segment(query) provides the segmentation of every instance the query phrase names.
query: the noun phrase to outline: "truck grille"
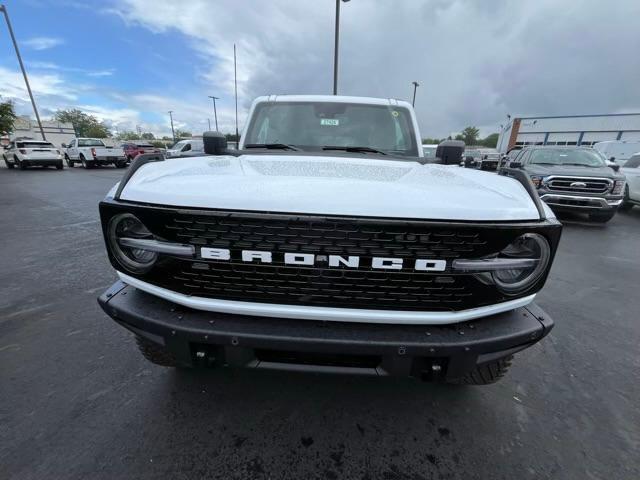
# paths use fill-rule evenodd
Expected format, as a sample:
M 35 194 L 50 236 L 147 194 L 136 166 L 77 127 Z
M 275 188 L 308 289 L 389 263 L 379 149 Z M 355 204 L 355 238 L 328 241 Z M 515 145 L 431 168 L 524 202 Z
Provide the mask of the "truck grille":
M 304 215 L 191 210 L 127 205 L 126 211 L 134 213 L 156 237 L 167 241 L 195 245 L 195 258 L 175 257 L 164 253 L 150 272 L 134 276 L 141 280 L 182 294 L 224 300 L 349 308 L 427 311 L 456 311 L 492 304 L 511 299 L 473 274 L 453 272 L 450 267 L 455 258 L 479 258 L 500 251 L 521 234 L 546 228 L 542 225 L 503 223 L 479 224 Z M 403 258 L 407 267 L 400 270 L 371 269 L 370 257 Z M 415 259 L 446 260 L 446 270 L 437 272 L 415 271 L 412 266 Z M 240 255 L 244 249 L 273 252 L 273 263 L 243 262 Z M 360 267 L 328 267 L 327 255 L 360 256 Z M 284 252 L 315 254 L 315 265 L 293 265 L 284 263 Z M 228 249 L 231 253 L 231 260 L 219 261 L 200 258 L 201 247 Z M 103 219 L 123 209 L 106 206 L 116 212 L 102 212 Z M 121 269 L 112 256 L 114 267 Z
M 545 182 L 549 190 L 554 191 L 575 192 L 601 194 L 610 191 L 613 185 L 611 180 L 603 178 L 573 177 L 549 177 Z

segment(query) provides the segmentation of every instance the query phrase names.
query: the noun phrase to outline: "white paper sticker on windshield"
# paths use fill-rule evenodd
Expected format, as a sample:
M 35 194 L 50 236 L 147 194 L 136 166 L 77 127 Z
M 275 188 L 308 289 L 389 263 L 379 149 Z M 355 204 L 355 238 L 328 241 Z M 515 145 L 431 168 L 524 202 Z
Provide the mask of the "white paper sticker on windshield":
M 339 126 L 339 120 L 337 119 L 326 119 L 322 118 L 320 124 L 326 126 Z

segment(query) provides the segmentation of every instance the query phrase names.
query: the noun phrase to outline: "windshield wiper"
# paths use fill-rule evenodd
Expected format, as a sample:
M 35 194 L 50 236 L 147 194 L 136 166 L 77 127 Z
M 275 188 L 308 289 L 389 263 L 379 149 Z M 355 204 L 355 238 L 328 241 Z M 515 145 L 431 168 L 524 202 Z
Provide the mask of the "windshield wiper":
M 284 144 L 280 143 L 266 143 L 262 144 L 248 144 L 244 145 L 244 149 L 268 149 L 285 150 L 289 150 L 298 151 L 299 149 L 293 145 Z
M 375 153 L 383 155 L 388 155 L 384 151 L 378 150 L 370 147 L 362 146 L 325 146 L 321 149 L 326 150 L 340 150 L 349 152 L 364 153 Z
M 575 166 L 593 167 L 594 166 L 582 163 L 562 163 L 562 165 Z

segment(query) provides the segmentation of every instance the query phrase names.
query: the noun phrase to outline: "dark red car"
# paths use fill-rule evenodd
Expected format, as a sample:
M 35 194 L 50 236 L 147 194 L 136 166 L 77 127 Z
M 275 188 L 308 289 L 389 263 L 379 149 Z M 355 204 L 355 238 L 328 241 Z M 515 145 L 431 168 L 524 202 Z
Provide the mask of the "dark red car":
M 121 144 L 126 156 L 129 161 L 133 160 L 138 154 L 151 153 L 158 153 L 161 151 L 149 143 L 145 142 L 132 141 Z

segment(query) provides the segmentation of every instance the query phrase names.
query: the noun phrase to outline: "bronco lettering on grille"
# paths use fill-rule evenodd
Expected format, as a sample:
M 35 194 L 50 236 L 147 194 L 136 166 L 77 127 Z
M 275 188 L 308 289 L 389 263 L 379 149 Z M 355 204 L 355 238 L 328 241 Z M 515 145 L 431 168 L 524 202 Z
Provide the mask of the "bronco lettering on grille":
M 362 266 L 376 269 L 399 270 L 406 269 L 404 258 L 384 257 L 372 257 L 364 266 L 360 256 L 318 255 L 309 253 L 289 252 L 278 254 L 273 252 L 252 250 L 242 250 L 239 257 L 241 261 L 249 263 L 258 261 L 262 263 L 274 263 L 274 257 L 276 262 L 281 262 L 287 265 L 299 265 L 303 266 L 326 265 L 330 267 L 358 268 Z M 425 271 L 440 272 L 445 271 L 447 264 L 446 260 L 432 259 L 417 259 L 411 262 L 414 271 Z M 202 259 L 225 261 L 231 261 L 231 251 L 227 249 L 203 247 L 199 251 Z

